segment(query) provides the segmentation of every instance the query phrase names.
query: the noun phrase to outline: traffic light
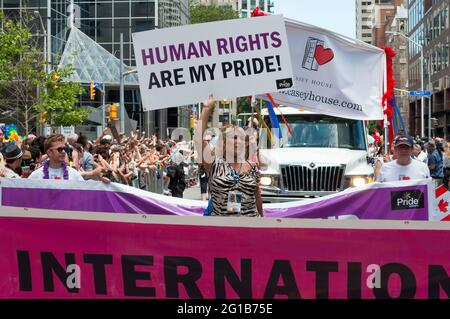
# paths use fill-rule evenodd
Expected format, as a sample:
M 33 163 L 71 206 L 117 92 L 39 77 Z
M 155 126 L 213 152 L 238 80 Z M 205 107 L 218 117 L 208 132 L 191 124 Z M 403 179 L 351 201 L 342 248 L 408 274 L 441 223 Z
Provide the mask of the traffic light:
M 96 88 L 94 81 L 91 81 L 90 84 L 90 98 L 91 100 L 95 100 Z
M 193 117 L 190 117 L 190 128 L 195 128 L 197 123 L 197 119 Z
M 41 111 L 40 116 L 39 122 L 42 124 L 46 123 L 47 121 L 47 112 L 42 112 Z
M 52 89 L 54 90 L 58 90 L 59 88 L 58 84 L 59 80 L 59 77 L 56 72 L 53 72 L 51 76 L 52 84 Z
M 117 110 L 117 105 L 115 103 L 111 103 L 109 106 L 109 119 L 112 120 L 116 120 L 118 119 Z

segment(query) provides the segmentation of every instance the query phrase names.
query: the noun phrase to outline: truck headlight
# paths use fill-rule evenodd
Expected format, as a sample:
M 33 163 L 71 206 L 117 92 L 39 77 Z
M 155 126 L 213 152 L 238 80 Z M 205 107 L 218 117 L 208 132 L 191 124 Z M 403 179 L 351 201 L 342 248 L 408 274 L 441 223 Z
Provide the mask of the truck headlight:
M 272 177 L 268 176 L 262 176 L 260 179 L 260 184 L 263 186 L 271 186 L 273 182 L 273 181 Z
M 351 186 L 356 187 L 362 186 L 370 182 L 368 178 L 369 177 L 356 176 L 351 178 Z

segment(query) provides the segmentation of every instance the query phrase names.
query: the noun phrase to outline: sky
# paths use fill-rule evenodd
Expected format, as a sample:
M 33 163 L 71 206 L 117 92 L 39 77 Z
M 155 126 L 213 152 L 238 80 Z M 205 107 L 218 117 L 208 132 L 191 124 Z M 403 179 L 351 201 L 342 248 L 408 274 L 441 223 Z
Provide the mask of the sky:
M 356 38 L 355 0 L 273 0 L 274 4 L 274 13 L 279 14 L 283 14 L 283 16 L 289 18 L 324 28 L 347 36 L 351 38 Z

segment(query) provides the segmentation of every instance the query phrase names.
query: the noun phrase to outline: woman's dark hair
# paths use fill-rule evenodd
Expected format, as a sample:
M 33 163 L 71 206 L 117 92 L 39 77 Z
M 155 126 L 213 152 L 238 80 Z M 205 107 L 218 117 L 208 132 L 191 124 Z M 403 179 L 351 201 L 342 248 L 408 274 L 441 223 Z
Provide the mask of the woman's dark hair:
M 32 141 L 30 146 L 38 148 L 41 153 L 41 154 L 45 154 L 44 147 L 45 142 L 46 138 L 43 136 L 39 136 Z
M 79 143 L 75 143 L 73 146 L 73 148 L 77 150 L 78 152 L 82 153 L 84 149 L 83 145 Z
M 77 143 L 81 144 L 83 148 L 86 147 L 87 143 L 88 145 L 88 140 L 86 136 L 80 135 L 77 141 Z
M 442 142 L 440 141 L 436 141 L 436 150 L 440 153 L 442 154 L 445 150 L 444 151 L 444 146 Z
M 165 146 L 161 145 L 162 144 L 158 144 L 155 146 L 155 150 L 159 152 L 161 152 Z
M 28 150 L 31 154 L 31 157 L 34 162 L 38 161 L 37 160 L 41 155 L 42 154 L 38 147 L 34 146 L 30 146 L 28 149 Z
M 109 158 L 109 153 L 107 149 L 105 147 L 101 146 L 99 148 L 98 146 L 96 153 L 100 155 L 106 160 L 110 159 Z

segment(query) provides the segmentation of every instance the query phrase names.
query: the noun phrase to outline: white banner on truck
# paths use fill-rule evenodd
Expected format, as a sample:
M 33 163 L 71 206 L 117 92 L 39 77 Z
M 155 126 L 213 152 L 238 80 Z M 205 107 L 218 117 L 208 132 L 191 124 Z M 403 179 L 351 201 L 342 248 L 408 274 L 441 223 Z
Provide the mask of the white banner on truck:
M 360 41 L 343 36 L 324 29 L 292 20 L 286 19 L 286 28 L 294 76 L 294 88 L 271 94 L 278 104 L 300 108 L 314 112 L 346 118 L 365 120 L 379 120 L 383 118 L 382 103 L 382 97 L 385 89 L 386 65 L 385 54 L 383 50 Z

